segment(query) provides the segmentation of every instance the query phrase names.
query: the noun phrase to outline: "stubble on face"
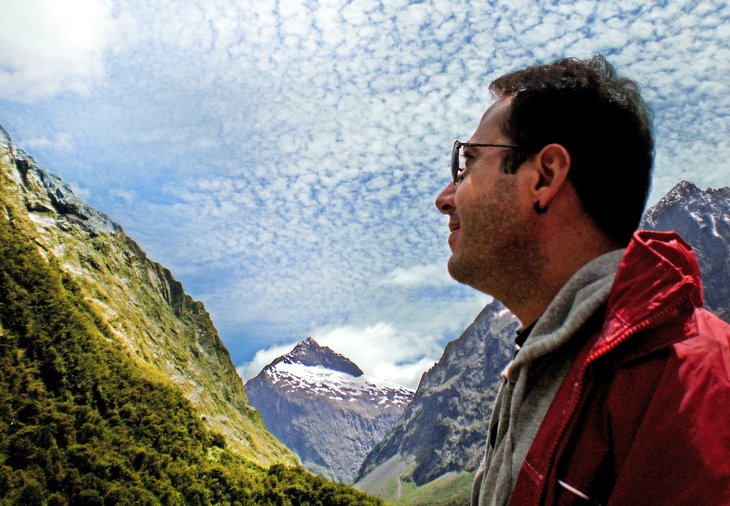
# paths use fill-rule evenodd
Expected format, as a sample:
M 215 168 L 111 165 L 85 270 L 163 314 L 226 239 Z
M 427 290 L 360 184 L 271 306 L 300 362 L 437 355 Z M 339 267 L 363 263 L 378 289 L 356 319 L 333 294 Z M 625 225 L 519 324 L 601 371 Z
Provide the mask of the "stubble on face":
M 448 263 L 449 272 L 454 279 L 495 297 L 509 307 L 514 304 L 518 304 L 528 296 L 530 287 L 534 285 L 544 262 L 534 243 L 534 219 L 529 215 L 521 215 L 517 205 L 517 184 L 515 175 L 500 173 L 490 188 L 482 189 L 460 208 L 457 195 L 457 210 L 460 226 L 458 239 Z

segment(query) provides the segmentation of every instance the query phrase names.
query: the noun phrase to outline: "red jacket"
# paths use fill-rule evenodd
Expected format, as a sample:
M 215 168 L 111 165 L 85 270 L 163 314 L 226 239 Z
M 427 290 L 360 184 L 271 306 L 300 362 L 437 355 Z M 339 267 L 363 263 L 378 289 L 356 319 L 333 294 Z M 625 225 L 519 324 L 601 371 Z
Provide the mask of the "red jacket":
M 563 381 L 537 433 L 518 476 L 511 499 L 512 505 L 545 504 L 657 505 L 730 505 L 730 326 L 701 307 L 703 301 L 699 269 L 692 250 L 676 234 L 644 231 L 636 233 L 619 267 L 608 301 L 604 324 L 596 336 L 591 337 Z

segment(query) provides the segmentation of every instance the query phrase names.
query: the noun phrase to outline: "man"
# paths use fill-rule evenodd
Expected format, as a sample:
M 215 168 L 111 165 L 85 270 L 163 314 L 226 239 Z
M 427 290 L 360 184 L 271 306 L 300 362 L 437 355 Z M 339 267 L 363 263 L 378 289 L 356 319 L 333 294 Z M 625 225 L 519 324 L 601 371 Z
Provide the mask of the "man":
M 487 109 L 469 142 L 455 142 L 452 157 L 452 181 L 435 200 L 439 211 L 449 216 L 450 273 L 455 279 L 499 299 L 522 323 L 517 353 L 503 373 L 503 381 L 490 422 L 486 454 L 473 486 L 472 503 L 481 505 L 526 504 L 730 504 L 730 326 L 703 309 L 699 270 L 692 250 L 675 233 L 636 232 L 650 187 L 653 147 L 651 116 L 634 82 L 617 77 L 612 67 L 600 56 L 583 61 L 569 59 L 521 70 L 496 79 L 489 87 L 497 101 Z

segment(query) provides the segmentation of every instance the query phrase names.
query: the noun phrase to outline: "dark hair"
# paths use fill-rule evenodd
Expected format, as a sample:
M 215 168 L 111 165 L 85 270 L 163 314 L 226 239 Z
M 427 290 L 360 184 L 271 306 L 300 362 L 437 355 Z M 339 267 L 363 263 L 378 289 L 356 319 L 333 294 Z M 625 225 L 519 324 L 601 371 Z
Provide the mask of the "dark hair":
M 569 175 L 584 209 L 609 238 L 621 244 L 627 244 L 638 226 L 650 188 L 654 146 L 651 112 L 641 97 L 638 84 L 631 80 L 618 77 L 613 67 L 600 55 L 586 60 L 563 59 L 547 65 L 534 66 L 502 76 L 491 83 L 490 90 L 495 97 L 512 97 L 512 106 L 502 125 L 503 130 L 521 149 L 508 151 L 504 161 L 504 171 L 515 172 L 522 163 L 539 152 L 546 144 L 557 143 L 566 148 L 572 158 Z

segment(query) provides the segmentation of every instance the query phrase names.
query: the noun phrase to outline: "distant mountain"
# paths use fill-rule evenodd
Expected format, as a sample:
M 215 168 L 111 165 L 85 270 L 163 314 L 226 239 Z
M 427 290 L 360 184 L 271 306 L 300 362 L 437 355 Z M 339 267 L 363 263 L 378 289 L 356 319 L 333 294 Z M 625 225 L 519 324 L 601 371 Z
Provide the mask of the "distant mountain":
M 290 353 L 276 359 L 245 384 L 249 401 L 260 413 L 268 429 L 297 454 L 306 468 L 340 482 L 351 482 L 366 455 L 400 417 L 412 398 L 413 391 L 368 377 L 350 360 L 327 347 L 320 346 L 313 338 L 300 342 Z
M 330 370 L 336 372 L 340 372 L 350 376 L 357 377 L 363 376 L 363 372 L 359 367 L 346 357 L 333 351 L 329 348 L 320 346 L 315 340 L 310 337 L 296 345 L 294 349 L 289 353 L 274 360 L 266 369 L 273 370 L 279 363 L 292 364 L 299 364 L 308 367 L 314 368 L 318 367 Z
M 691 183 L 684 181 L 677 185 L 653 207 L 647 210 L 641 224 L 643 228 L 658 230 L 673 230 L 679 233 L 692 247 L 698 258 L 702 272 L 706 306 L 725 320 L 730 322 L 730 187 L 701 190 Z
M 398 499 L 387 494 L 383 487 L 393 481 L 407 481 L 423 485 L 451 472 L 476 469 L 482 457 L 488 419 L 499 385 L 500 373 L 514 351 L 514 337 L 519 325 L 515 317 L 496 300 L 485 307 L 460 337 L 447 345 L 441 358 L 422 378 L 414 397 L 404 416 L 366 458 L 358 474 L 356 487 L 391 500 Z
M 398 491 L 414 488 L 401 486 L 406 483 L 432 491 L 438 489 L 440 482 L 447 482 L 455 473 L 475 472 L 483 455 L 488 420 L 500 379 L 500 373 L 512 354 L 517 320 L 496 301 L 486 306 L 459 338 L 448 344 L 440 361 L 423 376 L 413 400 L 402 418 L 366 458 L 358 474 L 355 486 L 395 503 L 403 499 Z M 694 248 L 702 271 L 707 307 L 725 319 L 730 320 L 730 188 L 701 190 L 687 182 L 681 182 L 645 214 L 641 227 L 662 230 L 676 230 Z M 468 495 L 469 480 L 461 479 L 462 489 L 460 499 L 451 499 L 443 504 L 463 502 Z M 442 504 L 434 499 L 430 504 Z
M 340 484 L 330 483 L 298 467 L 296 457 L 265 429 L 258 413 L 248 404 L 243 385 L 203 305 L 191 299 L 167 269 L 155 263 L 105 215 L 85 205 L 63 181 L 47 172 L 9 138 L 0 126 L 0 449 L 0 504 L 271 504 L 378 503 Z

